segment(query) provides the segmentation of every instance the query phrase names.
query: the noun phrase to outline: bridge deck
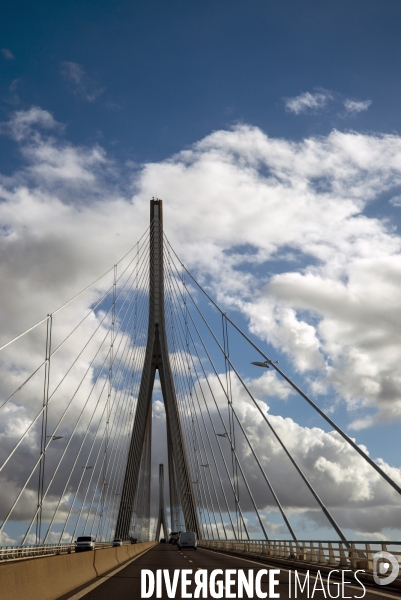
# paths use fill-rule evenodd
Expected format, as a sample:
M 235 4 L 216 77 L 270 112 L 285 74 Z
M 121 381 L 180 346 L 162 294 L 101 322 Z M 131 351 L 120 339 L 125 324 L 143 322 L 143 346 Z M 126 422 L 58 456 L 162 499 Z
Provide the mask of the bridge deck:
M 174 569 L 190 569 L 194 572 L 198 569 L 207 569 L 209 573 L 214 569 L 243 569 L 247 573 L 249 569 L 254 569 L 254 574 L 258 569 L 267 568 L 278 569 L 277 565 L 270 565 L 248 559 L 239 558 L 203 549 L 179 551 L 177 547 L 166 544 L 159 544 L 84 596 L 85 600 L 100 600 L 141 598 L 141 569 L 148 569 L 154 572 L 158 569 L 169 569 L 171 579 Z M 288 573 L 285 569 L 281 569 L 280 583 L 274 590 L 280 594 L 281 599 L 295 598 L 293 585 L 291 597 L 289 594 Z M 400 598 L 401 596 L 388 590 L 366 591 L 365 600 L 375 600 L 387 598 Z M 311 595 L 315 579 L 311 574 L 311 590 L 309 596 L 298 589 L 297 598 L 304 598 L 313 597 L 318 600 L 328 597 L 326 587 L 326 597 L 322 591 L 315 591 L 313 596 Z M 345 597 L 361 597 L 363 592 L 360 586 L 346 586 Z M 268 576 L 263 576 L 262 581 L 262 591 L 267 593 L 269 599 Z M 180 580 L 175 597 L 176 600 L 181 598 Z M 193 594 L 195 586 L 193 583 L 187 590 Z M 163 600 L 168 598 L 164 585 L 163 586 Z M 336 591 L 333 581 L 331 592 L 335 597 Z M 74 598 L 74 594 L 62 598 Z M 152 599 L 157 597 L 154 592 Z

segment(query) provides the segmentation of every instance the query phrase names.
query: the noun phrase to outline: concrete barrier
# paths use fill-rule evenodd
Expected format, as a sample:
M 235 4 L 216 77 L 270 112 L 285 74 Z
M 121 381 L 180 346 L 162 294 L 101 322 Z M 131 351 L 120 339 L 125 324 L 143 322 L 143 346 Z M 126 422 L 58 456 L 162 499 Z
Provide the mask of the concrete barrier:
M 95 578 L 96 574 L 94 567 L 94 552 L 86 552 L 77 554 L 68 554 L 29 559 L 0 565 L 0 599 L 5 600 L 20 600 L 24 599 L 35 600 L 53 600 L 73 589 L 78 587 Z
M 134 545 L 130 545 L 126 546 L 128 553 L 129 557 L 131 558 L 135 556 L 142 551 L 138 548 L 143 544 L 132 544 Z
M 116 556 L 116 548 L 106 548 L 104 549 L 95 550 L 94 559 L 94 567 L 97 575 L 100 576 L 114 568 L 118 567 L 119 563 Z
M 0 564 L 0 600 L 54 600 L 115 568 L 153 546 L 156 542 L 147 542 L 115 548 L 98 549 L 93 552 L 85 552 L 35 558 Z
M 127 561 L 130 557 L 128 551 L 128 545 L 124 545 L 124 546 L 116 548 L 116 557 L 119 564 L 122 564 Z

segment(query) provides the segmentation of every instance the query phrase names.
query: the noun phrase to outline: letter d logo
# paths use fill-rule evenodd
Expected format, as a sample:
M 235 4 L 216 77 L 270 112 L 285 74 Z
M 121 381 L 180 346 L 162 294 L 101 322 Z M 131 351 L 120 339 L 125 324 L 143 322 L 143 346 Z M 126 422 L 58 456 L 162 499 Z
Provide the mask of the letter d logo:
M 400 570 L 400 566 L 398 561 L 396 557 L 390 553 L 386 552 L 377 552 L 373 557 L 373 577 L 376 584 L 381 585 L 387 585 L 391 583 L 396 579 L 398 575 Z M 388 576 L 384 577 L 379 577 L 378 574 L 383 575 L 389 571 L 390 565 L 392 569 L 391 572 Z

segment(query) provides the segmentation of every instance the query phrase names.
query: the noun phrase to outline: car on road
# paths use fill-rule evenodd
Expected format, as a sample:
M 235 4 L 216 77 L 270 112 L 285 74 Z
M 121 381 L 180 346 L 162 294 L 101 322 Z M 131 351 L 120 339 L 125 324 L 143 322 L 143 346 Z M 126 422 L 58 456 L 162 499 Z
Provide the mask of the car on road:
M 95 538 L 92 536 L 80 536 L 76 538 L 75 547 L 75 552 L 90 551 L 94 550 L 95 548 Z
M 118 538 L 115 538 L 112 543 L 113 547 L 118 547 L 123 545 L 122 539 Z
M 179 535 L 180 532 L 172 532 L 169 534 L 169 538 L 168 543 L 173 544 L 173 545 L 176 544 L 178 539 Z
M 193 548 L 195 551 L 197 548 L 197 540 L 195 532 L 180 532 L 180 534 L 177 543 L 179 550 L 183 548 Z
M 164 543 L 165 544 L 166 543 L 166 539 L 165 538 L 161 538 L 159 543 Z
M 131 537 L 130 539 L 130 543 L 132 544 L 136 544 L 138 543 L 138 539 L 136 538 Z

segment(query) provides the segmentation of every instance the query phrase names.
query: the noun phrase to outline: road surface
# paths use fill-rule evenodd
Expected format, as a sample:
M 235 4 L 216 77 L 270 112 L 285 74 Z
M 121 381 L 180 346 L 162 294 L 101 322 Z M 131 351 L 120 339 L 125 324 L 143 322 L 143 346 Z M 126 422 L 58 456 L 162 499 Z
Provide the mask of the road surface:
M 243 569 L 248 576 L 248 569 L 254 569 L 254 576 L 262 568 L 278 569 L 277 565 L 270 565 L 203 549 L 179 551 L 176 546 L 165 544 L 160 544 L 156 546 L 84 596 L 85 600 L 139 600 L 141 596 L 141 573 L 143 569 L 151 570 L 154 574 L 157 569 L 168 569 L 172 580 L 175 569 L 192 569 L 193 573 L 187 577 L 193 579 L 195 572 L 200 569 L 206 569 L 209 575 L 214 569 L 220 569 L 224 572 L 228 569 Z M 274 592 L 280 594 L 280 599 L 298 598 L 302 599 L 311 598 L 318 600 L 330 597 L 327 588 L 327 579 L 323 578 L 324 591 L 318 591 L 321 587 L 319 581 L 313 594 L 315 579 L 311 573 L 309 595 L 306 590 L 302 593 L 298 587 L 296 596 L 294 588 L 294 573 L 292 573 L 292 586 L 289 585 L 289 575 L 287 570 L 281 569 L 280 574 L 275 576 L 280 582 L 274 588 Z M 354 585 L 345 585 L 344 590 L 344 596 L 340 587 L 339 593 L 337 585 L 333 580 L 330 589 L 331 597 L 344 598 L 364 598 L 368 600 L 387 600 L 387 598 L 401 598 L 401 596 L 385 588 L 375 591 L 366 591 L 364 596 L 363 588 L 354 580 Z M 263 576 L 261 580 L 261 591 L 267 594 L 266 598 L 270 598 L 268 576 Z M 181 581 L 179 579 L 175 600 L 181 600 Z M 168 596 L 163 582 L 161 599 L 167 600 Z M 187 589 L 188 593 L 193 593 L 195 589 L 194 581 Z M 232 587 L 233 597 L 237 597 L 236 584 Z M 227 597 L 225 586 L 223 592 L 223 598 Z M 352 573 L 348 573 L 348 579 L 353 579 Z M 216 578 L 224 580 L 225 575 L 221 575 Z M 300 575 L 300 581 L 304 582 L 304 575 Z M 156 599 L 156 591 L 150 598 Z M 209 592 L 206 597 L 211 599 Z M 244 592 L 244 598 L 248 597 Z

